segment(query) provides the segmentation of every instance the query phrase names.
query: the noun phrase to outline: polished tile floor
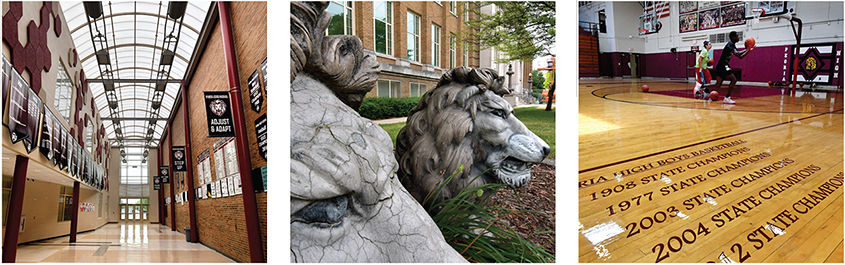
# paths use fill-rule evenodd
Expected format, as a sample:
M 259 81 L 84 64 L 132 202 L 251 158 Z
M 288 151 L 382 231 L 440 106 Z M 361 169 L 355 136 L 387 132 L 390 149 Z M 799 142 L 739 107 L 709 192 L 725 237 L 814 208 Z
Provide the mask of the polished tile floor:
M 108 224 L 94 231 L 79 234 L 75 244 L 68 243 L 69 237 L 62 237 L 25 245 L 19 245 L 17 253 L 17 262 L 71 262 L 94 263 L 102 262 L 109 263 L 215 263 L 234 261 L 215 251 L 201 244 L 186 242 L 185 235 L 171 230 L 167 226 L 142 222 L 122 222 L 115 224 Z

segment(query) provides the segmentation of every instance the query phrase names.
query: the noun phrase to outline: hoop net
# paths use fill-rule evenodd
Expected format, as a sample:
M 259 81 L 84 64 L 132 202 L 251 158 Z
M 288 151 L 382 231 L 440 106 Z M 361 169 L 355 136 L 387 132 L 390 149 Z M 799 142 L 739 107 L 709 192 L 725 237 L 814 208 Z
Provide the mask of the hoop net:
M 765 10 L 761 8 L 752 8 L 751 10 L 752 14 L 752 18 L 754 22 L 759 22 L 759 20 L 764 14 L 765 16 Z

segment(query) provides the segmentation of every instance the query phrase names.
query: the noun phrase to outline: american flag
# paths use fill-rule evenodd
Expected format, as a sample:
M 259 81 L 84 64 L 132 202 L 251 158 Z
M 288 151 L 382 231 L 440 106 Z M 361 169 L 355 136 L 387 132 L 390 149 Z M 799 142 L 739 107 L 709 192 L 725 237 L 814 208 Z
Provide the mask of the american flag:
M 669 1 L 645 1 L 644 14 L 649 14 L 647 13 L 655 12 L 657 18 L 668 17 L 670 13 L 669 10 Z

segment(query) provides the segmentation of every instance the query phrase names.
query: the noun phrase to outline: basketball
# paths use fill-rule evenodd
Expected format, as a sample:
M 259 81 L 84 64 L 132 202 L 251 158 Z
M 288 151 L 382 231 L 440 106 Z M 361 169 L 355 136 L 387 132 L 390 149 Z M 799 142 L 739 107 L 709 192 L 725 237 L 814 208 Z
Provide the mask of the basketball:
M 711 91 L 710 95 L 709 96 L 710 99 L 713 100 L 718 100 L 719 98 L 719 93 L 716 91 Z
M 642 91 L 644 92 L 648 92 L 649 91 L 649 87 L 647 85 L 643 85 L 642 87 Z
M 715 59 L 711 58 L 710 59 L 708 62 L 708 66 L 712 66 L 714 64 L 714 60 Z
M 745 41 L 745 47 L 746 49 L 754 47 L 756 43 L 755 39 L 751 37 L 747 37 Z

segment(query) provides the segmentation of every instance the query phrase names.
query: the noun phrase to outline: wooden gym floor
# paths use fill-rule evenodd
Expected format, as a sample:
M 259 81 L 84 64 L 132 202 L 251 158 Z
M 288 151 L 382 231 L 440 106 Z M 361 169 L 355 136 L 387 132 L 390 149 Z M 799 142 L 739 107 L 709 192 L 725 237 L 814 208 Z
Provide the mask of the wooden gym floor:
M 733 91 L 734 106 L 691 98 L 693 83 L 674 81 L 629 79 L 579 80 L 579 234 L 578 253 L 580 262 L 753 262 L 843 262 L 843 92 L 798 92 L 793 96 L 776 88 L 744 86 Z M 639 87 L 647 83 L 651 92 L 643 93 Z M 727 84 L 717 91 L 724 95 L 727 91 Z

